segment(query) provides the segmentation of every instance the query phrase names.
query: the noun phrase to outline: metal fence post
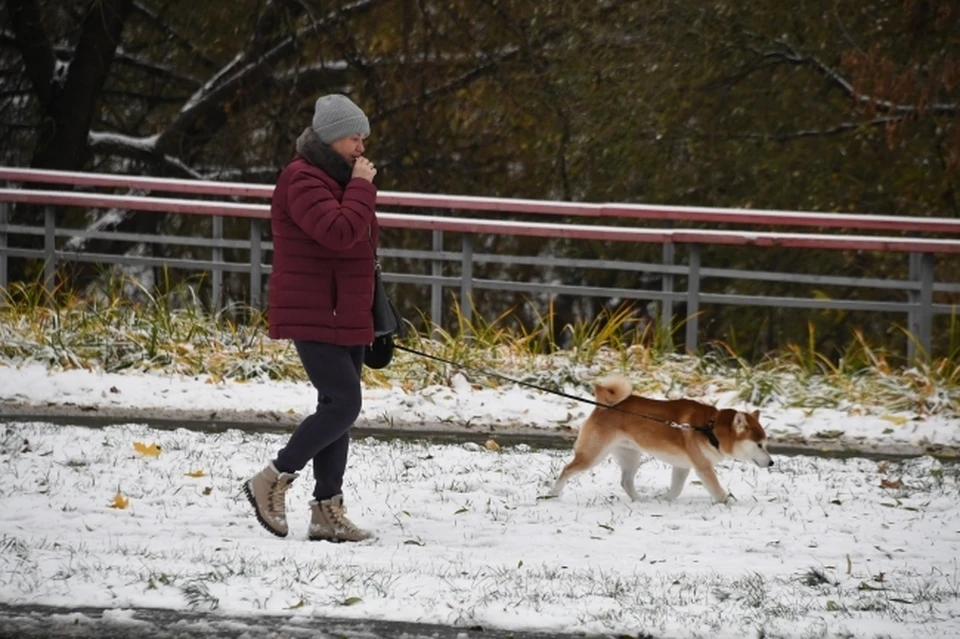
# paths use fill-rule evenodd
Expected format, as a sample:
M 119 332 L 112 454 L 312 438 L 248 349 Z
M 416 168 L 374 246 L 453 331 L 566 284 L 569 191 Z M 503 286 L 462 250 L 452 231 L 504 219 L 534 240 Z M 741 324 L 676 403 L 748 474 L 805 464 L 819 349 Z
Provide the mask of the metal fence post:
M 56 257 L 56 238 L 55 234 L 56 226 L 55 213 L 52 206 L 46 206 L 44 209 L 44 255 L 45 259 L 44 270 L 44 286 L 48 295 L 52 295 L 55 287 Z
M 918 329 L 916 337 L 928 358 L 932 357 L 932 335 L 934 264 L 934 255 L 930 253 L 923 253 L 920 259 L 920 285 L 918 319 Z
M 250 306 L 261 311 L 262 308 L 262 255 L 261 222 L 259 219 L 251 219 L 251 225 L 250 229 L 251 237 L 250 266 Z
M 5 290 L 8 286 L 8 260 L 6 250 L 8 245 L 7 232 L 4 228 L 8 221 L 8 204 L 5 202 L 0 202 L 0 288 Z M 0 186 L 4 186 L 1 182 Z
M 661 303 L 661 325 L 667 335 L 672 337 L 673 307 L 672 299 L 666 298 Z M 675 257 L 675 245 L 671 242 L 663 243 L 662 252 L 662 262 L 664 266 L 673 266 Z M 662 292 L 667 293 L 673 293 L 675 281 L 674 273 L 662 273 Z
M 443 288 L 441 283 L 437 282 L 431 285 L 430 312 L 431 322 L 435 328 L 442 328 L 442 316 Z M 440 254 L 443 250 L 443 230 L 432 230 L 432 252 Z M 443 273 L 443 262 L 439 259 L 434 259 L 431 263 L 431 276 L 439 278 Z
M 212 261 L 217 265 L 223 263 L 223 250 L 222 246 L 224 222 L 223 217 L 219 215 L 214 215 L 212 222 L 212 229 L 214 244 L 212 251 Z M 217 266 L 214 266 L 211 273 L 211 293 L 212 297 L 211 310 L 215 313 L 219 311 L 221 307 L 222 297 L 222 288 L 223 270 Z
M 920 301 L 920 292 L 919 288 L 912 286 L 907 291 L 907 301 L 910 307 L 907 313 L 907 329 L 909 333 L 907 341 L 907 361 L 913 362 L 916 356 L 916 343 L 913 337 L 919 334 L 920 321 L 918 312 Z M 908 278 L 911 283 L 919 283 L 920 279 L 920 270 L 921 254 L 917 253 L 910 253 L 908 256 L 909 271 Z
M 693 353 L 697 350 L 698 333 L 700 277 L 700 244 L 690 244 L 689 250 L 687 308 L 685 346 L 688 353 Z
M 473 274 L 473 258 L 474 238 L 472 234 L 466 233 L 462 238 L 461 292 L 461 314 L 468 324 L 472 322 L 473 308 L 473 288 L 472 284 Z

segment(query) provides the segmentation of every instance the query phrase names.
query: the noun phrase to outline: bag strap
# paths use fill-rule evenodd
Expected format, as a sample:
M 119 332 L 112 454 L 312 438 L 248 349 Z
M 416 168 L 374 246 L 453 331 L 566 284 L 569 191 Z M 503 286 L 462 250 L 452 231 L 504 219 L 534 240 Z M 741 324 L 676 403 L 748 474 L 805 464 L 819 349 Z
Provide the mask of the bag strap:
M 372 240 L 372 226 L 368 224 L 368 240 L 374 252 L 375 259 L 379 264 L 379 261 L 377 249 Z
M 372 229 L 371 225 L 368 225 L 368 240 L 374 253 L 375 263 L 375 268 L 377 272 L 381 271 L 381 267 L 378 254 L 377 248 L 374 244 L 372 240 Z

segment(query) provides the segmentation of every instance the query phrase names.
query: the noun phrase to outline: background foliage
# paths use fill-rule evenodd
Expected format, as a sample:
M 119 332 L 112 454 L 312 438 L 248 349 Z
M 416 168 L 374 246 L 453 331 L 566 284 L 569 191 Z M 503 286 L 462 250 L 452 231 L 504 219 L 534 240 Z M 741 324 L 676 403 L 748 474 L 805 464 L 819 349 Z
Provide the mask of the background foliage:
M 621 0 L 532 2 L 516 0 L 214 0 L 7 0 L 0 27 L 0 163 L 15 165 L 270 182 L 291 156 L 293 140 L 309 121 L 317 94 L 347 92 L 369 113 L 373 126 L 368 153 L 376 160 L 382 189 L 589 201 L 637 202 L 954 217 L 960 212 L 960 0 L 919 0 L 751 2 Z M 705 337 L 738 342 L 755 355 L 806 335 L 811 321 L 821 350 L 841 347 L 856 329 L 895 341 L 905 339 L 880 316 L 729 308 L 713 310 L 702 324 Z M 905 278 L 906 260 L 866 254 L 753 253 L 716 248 L 702 258 L 710 266 Z M 599 252 L 612 259 L 659 260 L 659 246 L 532 244 L 500 237 L 513 250 L 570 255 Z M 124 231 L 209 233 L 208 221 L 120 215 L 113 225 Z M 599 312 L 586 301 L 560 299 L 554 310 L 560 323 Z M 518 301 L 507 293 L 484 295 L 479 310 L 494 318 Z M 589 283 L 624 286 L 657 285 L 623 273 L 592 277 Z M 737 290 L 775 295 L 789 294 L 788 284 L 764 282 Z M 428 307 L 420 291 L 403 295 L 419 308 Z M 396 247 L 414 242 L 400 233 L 386 237 Z M 823 295 L 857 297 L 857 290 L 830 290 Z M 30 279 L 31 265 L 19 263 L 17 277 Z M 233 281 L 232 296 L 243 296 L 243 280 Z M 509 277 L 531 277 L 517 266 Z M 90 212 L 73 212 L 87 224 Z M 941 304 L 958 301 L 938 293 Z

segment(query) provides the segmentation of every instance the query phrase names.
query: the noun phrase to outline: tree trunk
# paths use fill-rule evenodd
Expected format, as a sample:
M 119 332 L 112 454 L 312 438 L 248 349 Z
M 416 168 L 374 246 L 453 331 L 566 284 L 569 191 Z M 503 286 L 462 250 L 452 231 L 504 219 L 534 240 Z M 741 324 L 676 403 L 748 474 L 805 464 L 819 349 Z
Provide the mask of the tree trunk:
M 35 90 L 43 105 L 43 118 L 31 164 L 35 167 L 68 170 L 82 169 L 89 158 L 87 146 L 90 128 L 126 22 L 133 6 L 133 0 L 93 0 L 83 21 L 73 57 L 69 62 L 58 62 L 41 23 L 41 13 L 35 0 L 10 0 L 8 7 L 17 42 Z

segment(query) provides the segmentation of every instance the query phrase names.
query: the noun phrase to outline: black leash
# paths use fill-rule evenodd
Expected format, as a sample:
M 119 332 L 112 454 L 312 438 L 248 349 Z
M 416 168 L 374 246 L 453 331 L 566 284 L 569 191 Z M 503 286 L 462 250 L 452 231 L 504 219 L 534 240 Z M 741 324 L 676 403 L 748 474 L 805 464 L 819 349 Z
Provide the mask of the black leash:
M 641 414 L 604 404 L 556 390 L 508 377 L 496 372 L 470 366 L 404 346 L 394 341 L 394 348 L 416 355 L 440 362 L 465 370 L 500 379 L 507 382 L 523 386 L 576 401 L 628 414 L 645 419 L 662 423 L 681 430 L 689 430 L 699 432 L 705 435 L 713 446 L 719 450 L 720 445 L 714 431 L 716 417 L 712 417 L 706 425 L 700 426 L 688 424 Z

